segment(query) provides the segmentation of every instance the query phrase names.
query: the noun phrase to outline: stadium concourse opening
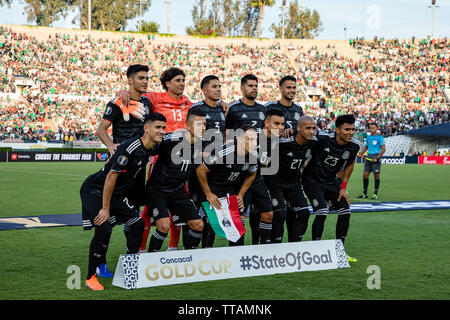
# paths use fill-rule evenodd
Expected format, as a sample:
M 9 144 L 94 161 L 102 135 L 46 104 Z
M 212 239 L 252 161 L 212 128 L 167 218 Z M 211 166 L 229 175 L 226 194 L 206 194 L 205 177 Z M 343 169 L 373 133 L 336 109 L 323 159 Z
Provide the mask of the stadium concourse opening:
M 20 217 L 16 217 L 0 218 L 0 230 L 24 229 L 48 227 L 69 226 L 82 226 L 81 214 L 55 214 L 53 215 L 44 215 Z M 357 213 L 371 213 L 391 211 L 431 210 L 439 210 L 450 209 L 450 200 L 432 200 L 430 201 L 412 201 L 388 202 L 353 203 L 351 206 L 352 212 Z M 311 214 L 314 214 L 311 207 L 310 208 Z M 336 212 L 330 211 L 331 214 Z

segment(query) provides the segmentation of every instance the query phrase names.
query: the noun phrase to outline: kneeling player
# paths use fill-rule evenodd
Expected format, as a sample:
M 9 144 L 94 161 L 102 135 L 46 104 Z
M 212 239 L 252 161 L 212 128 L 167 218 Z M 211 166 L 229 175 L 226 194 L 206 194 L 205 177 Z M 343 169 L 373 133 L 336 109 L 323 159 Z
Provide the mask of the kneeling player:
M 137 208 L 129 203 L 127 193 L 134 182 L 135 178 L 140 171 L 144 170 L 150 156 L 156 153 L 165 131 L 165 117 L 157 113 L 151 113 L 144 119 L 144 133 L 142 137 L 129 139 L 120 144 L 114 154 L 101 170 L 86 179 L 80 189 L 80 194 L 82 205 L 83 227 L 88 230 L 95 226 L 95 233 L 90 245 L 88 272 L 86 284 L 91 290 L 103 290 L 104 288 L 98 281 L 96 275 L 96 269 L 103 261 L 105 252 L 104 245 L 110 225 L 124 223 L 129 229 L 127 236 L 127 254 L 138 253 L 144 227 L 144 223 L 141 219 Z
M 336 229 L 336 239 L 340 239 L 344 242 L 348 231 L 351 211 L 350 208 L 350 201 L 346 189 L 347 183 L 352 173 L 354 165 L 355 158 L 360 148 L 358 144 L 352 139 L 355 131 L 355 118 L 351 115 L 342 115 L 337 118 L 335 123 L 336 127 L 335 133 L 331 135 L 323 134 L 317 134 L 318 145 L 314 152 L 311 162 L 306 168 L 303 175 L 303 185 L 306 193 L 311 203 L 316 216 L 312 226 L 312 239 L 317 241 L 321 239 L 328 210 L 327 201 L 331 201 L 338 214 Z M 344 171 L 341 185 L 337 184 L 336 176 L 339 170 L 344 166 Z M 349 261 L 357 261 L 348 256 Z
M 146 186 L 148 194 L 147 205 L 152 218 L 156 223 L 156 229 L 151 238 L 148 251 L 151 252 L 160 251 L 163 243 L 169 231 L 170 225 L 169 210 L 175 225 L 185 223 L 189 226 L 190 230 L 187 233 L 184 245 L 185 249 L 190 249 L 197 248 L 201 240 L 203 227 L 203 222 L 193 201 L 190 197 L 184 190 L 184 186 L 187 180 L 196 167 L 198 157 L 201 157 L 201 140 L 204 134 L 206 125 L 205 115 L 202 111 L 199 110 L 190 112 L 186 120 L 186 130 L 175 132 L 165 136 L 159 150 L 159 156 L 152 173 L 148 181 Z
M 253 166 L 250 163 L 250 155 L 255 152 L 257 144 L 257 136 L 256 129 L 249 125 L 243 125 L 237 129 L 237 136 L 229 142 L 221 146 L 217 152 L 212 152 L 208 160 L 200 165 L 196 170 L 199 183 L 202 190 L 202 200 L 208 201 L 213 208 L 221 209 L 219 198 L 229 195 L 236 195 L 237 197 L 242 222 L 245 226 L 245 213 L 249 204 L 246 198 L 246 194 L 253 182 L 255 178 L 258 167 L 255 157 Z M 202 240 L 208 242 L 204 244 L 204 247 L 213 247 L 214 240 L 214 236 L 210 236 Z M 236 243 L 230 242 L 230 246 L 244 244 L 244 234 Z M 268 239 L 270 240 L 270 233 L 261 235 L 264 239 L 263 243 Z

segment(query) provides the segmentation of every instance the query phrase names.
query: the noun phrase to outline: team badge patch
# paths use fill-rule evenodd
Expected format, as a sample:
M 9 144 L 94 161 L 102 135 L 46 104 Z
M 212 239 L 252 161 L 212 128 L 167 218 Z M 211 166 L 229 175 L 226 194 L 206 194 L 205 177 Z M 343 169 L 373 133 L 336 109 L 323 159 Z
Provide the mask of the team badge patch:
M 295 120 L 299 120 L 300 118 L 300 114 L 297 112 L 294 113 L 294 118 Z
M 347 160 L 348 159 L 350 154 L 349 155 L 349 151 L 345 151 L 342 155 L 342 159 Z
M 264 120 L 265 118 L 265 114 L 263 112 L 259 112 L 259 118 L 260 120 Z
M 153 211 L 153 215 L 154 217 L 158 216 L 159 212 L 158 208 L 154 208 Z
M 112 107 L 111 106 L 107 106 L 106 110 L 105 111 L 105 115 L 110 115 L 112 112 Z
M 307 149 L 306 154 L 305 152 L 305 157 L 308 158 L 311 154 L 311 149 Z
M 124 155 L 122 155 L 118 157 L 117 162 L 120 164 L 118 165 L 125 166 L 128 162 L 128 158 Z

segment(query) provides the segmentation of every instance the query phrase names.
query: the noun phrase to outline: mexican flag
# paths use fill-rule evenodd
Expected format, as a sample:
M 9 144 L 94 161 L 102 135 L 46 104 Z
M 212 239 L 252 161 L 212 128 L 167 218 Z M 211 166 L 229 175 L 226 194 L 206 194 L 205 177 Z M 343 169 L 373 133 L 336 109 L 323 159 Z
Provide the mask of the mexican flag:
M 233 195 L 228 197 L 218 198 L 221 203 L 221 209 L 217 209 L 211 206 L 209 202 L 203 202 L 202 205 L 207 216 L 211 226 L 216 234 L 224 238 L 233 242 L 237 242 L 246 231 L 244 227 L 240 218 L 238 203 L 235 195 Z

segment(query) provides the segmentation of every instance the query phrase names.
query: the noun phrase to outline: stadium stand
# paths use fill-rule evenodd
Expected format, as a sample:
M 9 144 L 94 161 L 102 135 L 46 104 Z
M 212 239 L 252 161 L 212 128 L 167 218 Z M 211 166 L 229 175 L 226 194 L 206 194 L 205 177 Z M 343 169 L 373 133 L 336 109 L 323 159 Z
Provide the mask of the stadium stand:
M 229 38 L 209 38 L 104 32 L 5 25 L 0 25 L 0 140 L 17 139 L 24 141 L 61 141 L 72 136 L 74 140 L 97 141 L 94 133 L 103 112 L 105 103 L 124 87 L 125 79 L 124 72 L 129 64 L 142 63 L 149 65 L 151 75 L 149 90 L 160 91 L 159 76 L 166 67 L 177 66 L 185 70 L 187 76 L 185 93 L 193 101 L 202 99 L 199 83 L 201 78 L 208 74 L 217 74 L 222 82 L 224 99 L 230 102 L 240 97 L 239 80 L 245 73 L 253 73 L 260 79 L 259 98 L 262 102 L 279 99 L 278 80 L 285 74 L 295 75 L 299 81 L 298 102 L 304 107 L 305 113 L 314 116 L 322 130 L 333 130 L 335 116 L 349 112 L 356 116 L 358 133 L 363 140 L 368 122 L 377 121 L 384 136 L 389 136 L 430 125 L 449 121 L 449 78 L 450 43 L 449 39 L 431 39 L 388 40 L 375 38 L 371 40 L 353 39 L 349 41 L 253 39 Z

